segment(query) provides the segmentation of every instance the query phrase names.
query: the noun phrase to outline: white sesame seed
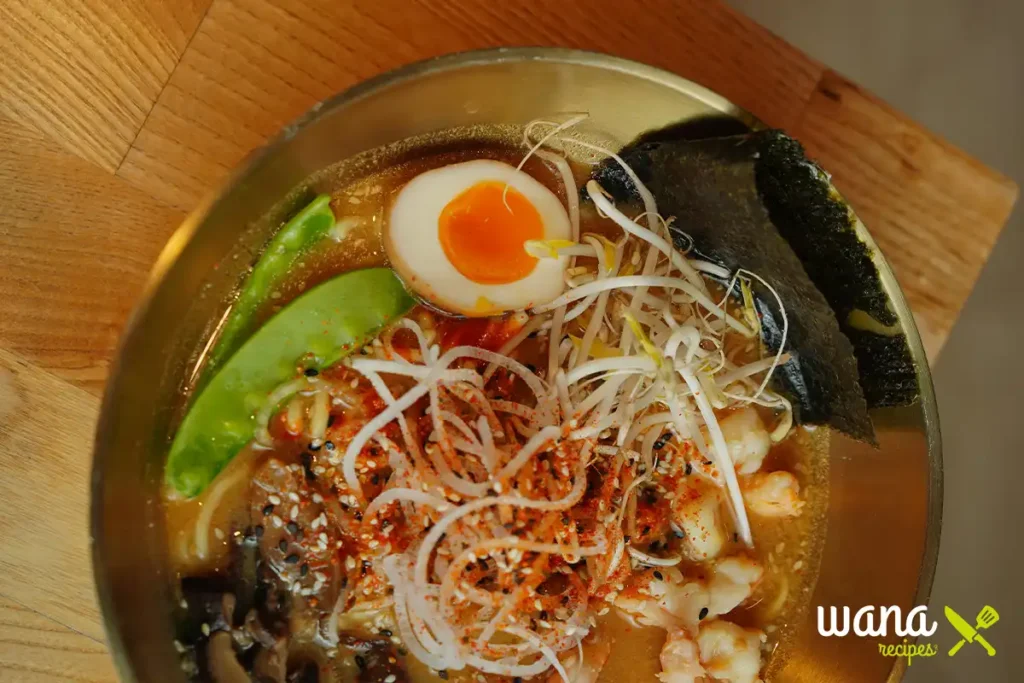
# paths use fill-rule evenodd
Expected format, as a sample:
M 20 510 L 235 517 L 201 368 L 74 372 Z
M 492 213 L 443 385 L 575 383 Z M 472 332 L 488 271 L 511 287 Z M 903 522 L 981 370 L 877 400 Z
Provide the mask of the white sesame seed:
M 384 679 L 384 683 L 394 683 L 397 679 L 395 675 L 394 674 L 390 674 Z
M 319 504 L 323 502 L 323 499 L 320 493 L 313 493 L 312 498 L 313 502 Z
M 172 641 L 175 648 L 178 652 L 183 654 L 187 650 L 182 643 L 176 639 Z
M 211 631 L 209 626 L 206 622 L 201 625 L 201 631 L 204 636 L 209 636 Z
M 298 495 L 294 492 L 289 492 L 288 495 L 289 500 L 296 503 L 300 500 Z
M 354 557 L 350 556 L 346 560 L 346 568 L 349 570 L 354 570 L 356 567 L 356 561 Z
M 278 505 L 281 504 L 281 500 L 279 496 L 275 495 L 271 494 L 273 495 L 268 496 L 268 502 L 274 505 Z
M 273 526 L 279 528 L 283 526 L 283 522 L 279 516 L 273 514 L 271 521 Z
M 214 534 L 218 540 L 224 540 L 225 538 L 225 534 L 223 530 L 219 528 L 215 528 L 214 530 Z
M 290 516 L 293 520 L 297 518 L 299 514 L 299 509 L 298 505 L 293 505 L 290 511 Z

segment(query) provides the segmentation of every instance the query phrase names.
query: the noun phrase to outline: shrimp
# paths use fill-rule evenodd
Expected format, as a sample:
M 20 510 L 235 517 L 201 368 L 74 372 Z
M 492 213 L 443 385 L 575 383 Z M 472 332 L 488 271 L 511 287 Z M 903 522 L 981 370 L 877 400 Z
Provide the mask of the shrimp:
M 755 474 L 740 482 L 748 510 L 753 514 L 765 517 L 791 517 L 799 515 L 803 504 L 799 496 L 799 483 L 792 473 L 781 471 Z
M 699 481 L 676 493 L 672 511 L 672 519 L 676 525 L 685 535 L 683 549 L 688 558 L 693 561 L 701 561 L 715 558 L 722 550 L 727 538 L 721 512 L 722 504 L 722 491 L 708 481 Z
M 756 561 L 744 556 L 734 556 L 717 561 L 714 565 L 711 577 L 708 583 L 709 600 L 708 604 L 709 616 L 715 616 L 728 613 L 748 598 L 764 573 L 763 567 Z
M 697 639 L 701 662 L 710 678 L 725 683 L 754 683 L 758 681 L 761 667 L 761 644 L 767 640 L 765 634 L 758 630 L 744 628 L 730 622 L 717 619 L 702 624 Z
M 698 646 L 685 630 L 678 629 L 669 632 L 667 640 L 661 651 L 660 658 L 662 670 L 658 677 L 662 683 L 694 683 L 705 675 L 705 670 L 700 661 Z
M 771 436 L 756 410 L 749 406 L 733 412 L 718 422 L 725 439 L 731 461 L 739 474 L 752 474 L 759 470 L 772 445 Z
M 695 581 L 687 581 L 678 568 L 653 569 L 637 574 L 616 599 L 614 604 L 629 620 L 638 625 L 657 626 L 671 631 L 681 627 L 695 629 L 699 622 L 701 612 L 708 607 L 708 591 L 702 583 Z

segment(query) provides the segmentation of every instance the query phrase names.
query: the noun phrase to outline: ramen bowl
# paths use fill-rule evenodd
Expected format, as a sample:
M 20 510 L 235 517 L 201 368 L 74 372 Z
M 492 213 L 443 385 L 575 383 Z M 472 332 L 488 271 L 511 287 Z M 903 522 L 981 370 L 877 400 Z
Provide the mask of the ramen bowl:
M 761 124 L 752 116 L 706 88 L 659 69 L 605 55 L 560 49 L 500 49 L 447 56 L 405 67 L 356 86 L 319 105 L 254 154 L 182 224 L 161 253 L 141 301 L 127 327 L 105 395 L 96 439 L 92 486 L 93 560 L 99 598 L 115 663 L 124 682 L 185 681 L 174 646 L 172 617 L 174 599 L 159 497 L 163 466 L 180 409 L 180 393 L 227 299 L 250 263 L 239 255 L 239 245 L 257 248 L 281 221 L 283 199 L 299 195 L 312 176 L 338 162 L 399 141 L 449 129 L 522 123 L 559 112 L 588 112 L 593 126 L 623 144 L 646 132 L 709 116 L 733 118 L 755 129 Z M 786 645 L 786 656 L 772 668 L 774 681 L 899 680 L 905 661 L 880 656 L 875 638 L 821 636 L 816 607 L 900 606 L 904 614 L 928 599 L 938 548 L 941 507 L 941 456 L 935 399 L 924 352 L 908 306 L 882 254 L 872 249 L 886 295 L 908 341 L 919 383 L 919 398 L 910 406 L 871 410 L 878 439 L 877 448 L 835 433 L 830 436 L 829 495 L 819 576 L 808 605 Z M 864 226 L 857 223 L 863 241 L 874 246 Z

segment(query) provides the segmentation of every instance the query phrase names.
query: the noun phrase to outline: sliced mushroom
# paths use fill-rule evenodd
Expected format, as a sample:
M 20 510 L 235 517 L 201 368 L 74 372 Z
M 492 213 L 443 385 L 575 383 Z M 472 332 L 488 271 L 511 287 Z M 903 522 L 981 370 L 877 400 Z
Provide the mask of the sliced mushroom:
M 233 645 L 232 637 L 226 631 L 220 631 L 210 636 L 206 654 L 208 672 L 214 683 L 253 683 L 245 669 L 238 660 Z

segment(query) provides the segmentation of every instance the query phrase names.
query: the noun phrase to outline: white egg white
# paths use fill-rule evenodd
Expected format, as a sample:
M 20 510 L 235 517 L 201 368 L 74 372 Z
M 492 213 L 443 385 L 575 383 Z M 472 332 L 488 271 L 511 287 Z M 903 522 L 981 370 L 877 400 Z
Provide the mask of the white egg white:
M 569 239 L 571 235 L 570 221 L 560 199 L 539 181 L 507 164 L 491 160 L 475 160 L 446 166 L 421 173 L 399 191 L 390 211 L 385 231 L 385 243 L 388 255 L 397 273 L 416 294 L 441 309 L 469 316 L 485 316 L 513 310 L 521 310 L 548 302 L 561 294 L 564 287 L 563 273 L 567 263 L 567 258 L 542 258 L 527 276 L 508 284 L 481 284 L 466 277 L 448 260 L 439 238 L 439 218 L 446 205 L 465 191 L 478 183 L 492 181 L 508 184 L 530 202 L 540 215 L 545 239 Z

